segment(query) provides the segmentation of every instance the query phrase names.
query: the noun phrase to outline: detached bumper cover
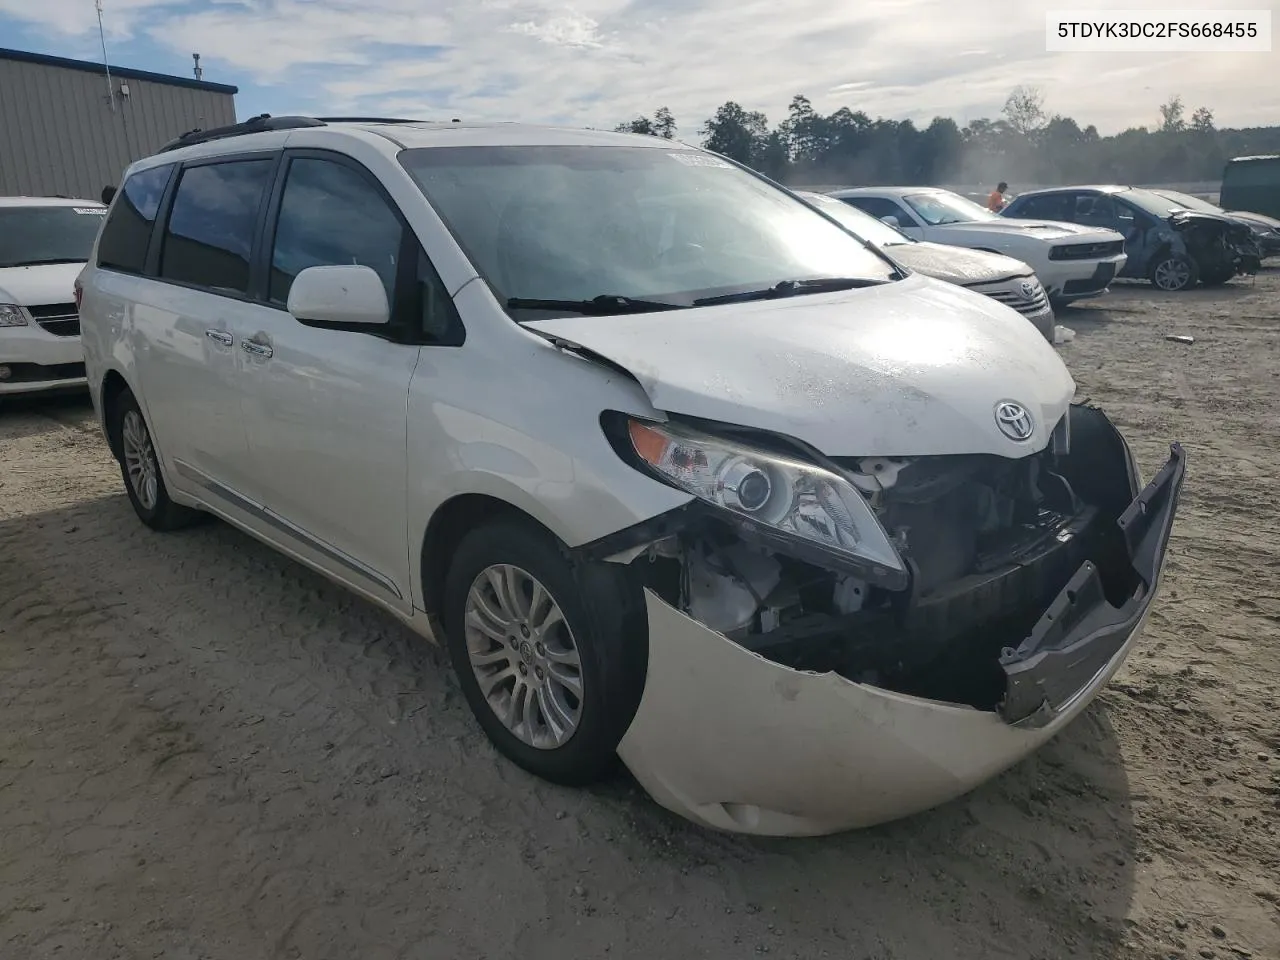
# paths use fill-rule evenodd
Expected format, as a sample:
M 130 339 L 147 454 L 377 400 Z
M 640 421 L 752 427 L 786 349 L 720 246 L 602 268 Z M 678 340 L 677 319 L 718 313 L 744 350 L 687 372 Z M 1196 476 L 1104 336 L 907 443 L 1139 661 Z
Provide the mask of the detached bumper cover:
M 1133 567 L 1143 583 L 1141 591 L 1122 606 L 1116 609 L 1105 599 L 1099 572 L 1093 564 L 1085 562 L 1047 610 L 1029 636 L 1018 648 L 1005 650 L 1000 660 L 1009 681 L 1001 715 L 1011 723 L 1042 727 L 1069 707 L 1073 699 L 1087 689 L 1093 677 L 1104 671 L 1143 618 L 1156 592 L 1185 472 L 1185 454 L 1180 446 L 1174 443 L 1170 459 L 1119 519 Z
M 773 663 L 716 633 L 647 592 L 650 644 L 647 683 L 640 707 L 618 750 L 624 762 L 656 802 L 693 821 L 722 830 L 773 836 L 821 835 L 898 819 L 958 797 L 1032 753 L 1080 713 L 1121 665 L 1139 634 L 1156 591 L 1184 473 L 1183 450 L 1175 445 L 1169 462 L 1126 511 L 1120 522 L 1142 585 L 1122 608 L 1111 607 L 1093 586 L 1091 566 L 1081 567 L 1071 616 L 1057 612 L 1066 590 L 1029 638 L 1011 656 L 1006 714 L 1020 717 L 1012 723 L 996 713 L 912 697 L 850 681 L 838 675 L 801 672 Z

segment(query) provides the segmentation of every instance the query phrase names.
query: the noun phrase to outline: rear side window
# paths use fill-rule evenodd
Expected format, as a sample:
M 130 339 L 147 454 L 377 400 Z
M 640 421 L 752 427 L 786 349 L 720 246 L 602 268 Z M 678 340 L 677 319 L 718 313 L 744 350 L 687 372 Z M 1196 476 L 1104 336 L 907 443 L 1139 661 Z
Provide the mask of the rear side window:
M 348 166 L 316 158 L 297 158 L 290 163 L 280 206 L 271 261 L 269 300 L 285 305 L 291 286 L 298 273 L 311 266 L 353 264 L 371 267 L 383 281 L 389 304 L 394 306 L 397 263 L 403 238 L 402 223 L 374 186 L 362 175 Z
M 1072 194 L 1061 193 L 1031 197 L 1015 202 L 1013 213 L 1016 217 L 1071 222 L 1075 216 L 1071 204 Z
M 877 197 L 857 196 L 842 198 L 844 202 L 860 209 L 878 219 L 890 216 L 895 217 L 902 226 L 916 226 L 916 221 L 903 208 L 890 199 Z
M 165 231 L 159 273 L 163 279 L 204 287 L 219 293 L 248 294 L 250 272 L 250 258 L 259 209 L 272 177 L 275 160 L 270 158 L 208 164 L 185 169 L 180 176 Z
M 98 266 L 129 273 L 142 273 L 145 265 L 148 245 L 163 193 L 170 177 L 173 165 L 169 164 L 137 172 L 126 180 L 104 225 L 98 247 Z

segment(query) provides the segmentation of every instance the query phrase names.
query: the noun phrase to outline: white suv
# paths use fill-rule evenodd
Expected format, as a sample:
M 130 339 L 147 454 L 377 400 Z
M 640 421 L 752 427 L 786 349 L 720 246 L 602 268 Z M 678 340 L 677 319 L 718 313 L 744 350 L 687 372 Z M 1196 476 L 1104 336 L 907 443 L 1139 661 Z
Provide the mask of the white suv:
M 447 646 L 469 705 L 500 751 L 537 775 L 569 784 L 602 776 L 618 754 L 658 802 L 704 825 L 763 834 L 819 834 L 902 816 L 959 795 L 1030 752 L 1080 712 L 1129 652 L 1156 589 L 1185 468 L 1180 446 L 1144 490 L 1126 444 L 1101 411 L 1072 403 L 1074 383 L 1053 348 L 1018 314 L 984 296 L 903 270 L 804 202 L 722 157 L 661 138 L 524 126 L 263 119 L 191 136 L 130 168 L 82 281 L 86 359 L 92 395 L 139 518 L 164 531 L 211 512 L 356 591 Z
M 95 201 L 54 198 L 0 197 L 0 396 L 69 388 L 84 388 L 85 378 L 77 308 L 73 300 L 75 279 L 88 259 L 107 207 Z

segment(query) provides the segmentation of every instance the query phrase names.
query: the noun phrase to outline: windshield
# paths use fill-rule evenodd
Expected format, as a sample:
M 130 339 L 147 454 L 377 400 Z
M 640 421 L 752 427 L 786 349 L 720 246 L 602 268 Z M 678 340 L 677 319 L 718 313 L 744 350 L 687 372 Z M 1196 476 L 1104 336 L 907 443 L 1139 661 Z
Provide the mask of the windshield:
M 106 208 L 87 204 L 83 207 L 61 206 L 0 207 L 0 268 L 51 263 L 71 263 L 87 261 Z
M 906 195 L 902 198 L 928 225 L 937 225 L 981 221 L 1000 220 L 999 215 L 960 195 L 945 191 Z
M 1160 196 L 1186 209 L 1212 213 L 1223 213 L 1221 208 L 1204 200 L 1184 193 L 1172 191 L 1157 191 Z
M 798 195 L 863 239 L 880 247 L 886 247 L 911 243 L 915 241 L 882 221 L 859 209 L 834 198 L 823 195 L 797 191 Z
M 1137 188 L 1131 188 L 1117 195 L 1134 206 L 1150 214 L 1162 218 L 1177 210 L 1187 209 L 1183 204 L 1148 190 Z
M 687 149 L 625 146 L 504 146 L 420 148 L 402 152 L 401 161 L 499 299 L 585 301 L 602 295 L 687 305 L 704 296 L 771 287 L 783 281 L 838 277 L 892 280 L 896 269 L 854 237 L 787 194 L 712 154 Z

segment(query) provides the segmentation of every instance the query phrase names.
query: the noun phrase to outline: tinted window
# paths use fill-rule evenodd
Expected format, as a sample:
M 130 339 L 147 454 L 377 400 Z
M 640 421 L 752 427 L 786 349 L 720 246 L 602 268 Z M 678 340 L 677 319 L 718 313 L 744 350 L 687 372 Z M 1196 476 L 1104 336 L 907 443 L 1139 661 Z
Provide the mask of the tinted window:
M 206 287 L 223 292 L 247 293 L 249 284 L 249 264 L 255 225 L 260 203 L 271 177 L 274 160 L 264 159 L 211 164 L 185 169 L 180 177 L 165 232 L 159 273 L 163 278 Z
M 456 344 L 461 342 L 461 321 L 453 301 L 440 278 L 423 251 L 419 249 L 417 271 L 418 294 L 421 309 L 420 328 L 423 338 L 429 342 L 447 342 Z
M 88 204 L 83 207 L 62 206 L 0 207 L 0 268 L 62 263 L 81 263 L 87 260 L 106 208 Z
M 133 273 L 141 273 L 144 269 L 148 244 L 161 199 L 172 170 L 170 164 L 137 172 L 128 178 L 116 198 L 103 230 L 98 249 L 98 266 Z
M 1071 222 L 1074 215 L 1070 206 L 1071 194 L 1060 193 L 1031 197 L 1014 203 L 1009 215 L 1018 218 L 1039 219 Z
M 269 299 L 284 305 L 294 279 L 303 268 L 322 265 L 355 264 L 371 267 L 382 278 L 390 305 L 395 303 L 395 279 L 403 232 L 401 222 L 372 184 L 360 173 L 344 165 L 320 159 L 301 158 L 290 163 L 276 228 L 269 286 Z

